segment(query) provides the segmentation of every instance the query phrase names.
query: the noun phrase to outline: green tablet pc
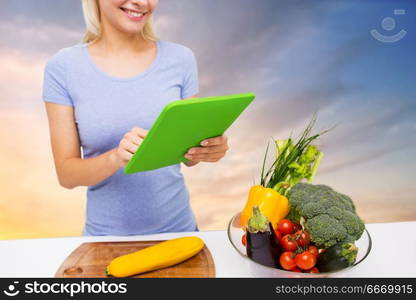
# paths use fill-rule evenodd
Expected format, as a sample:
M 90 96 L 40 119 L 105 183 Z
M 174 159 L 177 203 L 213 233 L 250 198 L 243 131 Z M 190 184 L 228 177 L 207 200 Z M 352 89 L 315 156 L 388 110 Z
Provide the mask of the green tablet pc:
M 200 142 L 205 139 L 222 135 L 253 100 L 256 96 L 250 93 L 246 94 L 231 95 L 218 97 L 197 98 L 174 101 L 165 106 L 163 110 L 149 131 L 136 152 L 126 166 L 124 170 L 124 174 L 130 174 L 138 172 L 151 170 L 188 161 L 184 156 L 188 149 L 200 145 Z

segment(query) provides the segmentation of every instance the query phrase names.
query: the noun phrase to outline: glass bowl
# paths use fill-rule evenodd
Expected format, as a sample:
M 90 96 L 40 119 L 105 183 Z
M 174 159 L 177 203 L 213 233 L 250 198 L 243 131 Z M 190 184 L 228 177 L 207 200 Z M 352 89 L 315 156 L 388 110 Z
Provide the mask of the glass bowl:
M 240 223 L 240 213 L 238 213 L 229 222 L 227 231 L 229 240 L 235 250 L 248 262 L 252 275 L 256 277 L 286 278 L 295 277 L 310 277 L 308 278 L 330 277 L 334 276 L 338 273 L 344 272 L 358 265 L 369 255 L 372 245 L 370 234 L 366 229 L 359 240 L 354 243 L 358 248 L 358 252 L 356 262 L 349 267 L 341 270 L 331 272 L 319 273 L 300 273 L 287 271 L 280 269 L 274 268 L 260 264 L 247 257 L 245 246 L 241 243 L 244 232 Z

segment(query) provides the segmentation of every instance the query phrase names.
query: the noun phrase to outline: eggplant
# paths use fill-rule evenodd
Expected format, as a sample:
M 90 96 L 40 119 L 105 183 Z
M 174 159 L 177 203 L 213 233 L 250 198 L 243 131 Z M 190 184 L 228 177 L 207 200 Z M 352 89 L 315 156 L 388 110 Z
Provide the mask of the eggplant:
M 256 205 L 253 209 L 253 216 L 249 220 L 246 234 L 246 252 L 248 257 L 257 262 L 263 265 L 276 268 L 280 268 L 279 259 L 281 250 L 276 236 L 272 226 L 268 219 L 262 214 Z
M 316 266 L 320 272 L 327 272 L 340 270 L 346 268 L 350 266 L 355 262 L 358 252 L 358 248 L 352 243 L 340 243 L 330 247 L 320 254 Z

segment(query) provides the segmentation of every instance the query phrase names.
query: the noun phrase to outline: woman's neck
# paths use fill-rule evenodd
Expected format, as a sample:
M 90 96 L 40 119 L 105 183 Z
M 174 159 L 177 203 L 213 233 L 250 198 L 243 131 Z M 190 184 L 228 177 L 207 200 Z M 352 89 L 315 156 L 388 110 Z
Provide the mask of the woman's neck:
M 151 42 L 147 41 L 143 38 L 141 34 L 126 34 L 128 33 L 118 31 L 117 29 L 111 26 L 104 26 L 108 24 L 102 24 L 102 32 L 101 37 L 94 43 L 96 47 L 97 46 L 106 50 L 106 53 L 118 53 L 116 54 L 125 53 L 135 53 L 139 52 L 148 48 Z

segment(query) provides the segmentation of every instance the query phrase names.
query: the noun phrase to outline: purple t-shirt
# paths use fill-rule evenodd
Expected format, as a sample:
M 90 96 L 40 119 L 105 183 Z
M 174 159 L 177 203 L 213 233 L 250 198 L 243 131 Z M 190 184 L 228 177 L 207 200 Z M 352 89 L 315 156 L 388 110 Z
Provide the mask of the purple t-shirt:
M 166 104 L 172 101 L 190 97 L 198 93 L 198 80 L 196 60 L 191 50 L 181 45 L 165 41 L 157 41 L 157 57 L 149 68 L 136 76 L 129 78 L 118 78 L 110 76 L 99 69 L 90 57 L 86 43 L 59 50 L 48 62 L 45 69 L 43 95 L 45 101 L 74 107 L 75 118 L 84 158 L 94 157 L 118 146 L 124 134 L 134 127 L 150 128 Z M 124 174 L 122 169 L 100 183 L 88 187 L 87 196 L 86 222 L 83 235 L 133 235 L 169 232 L 194 231 L 196 227 L 196 221 L 189 203 L 189 196 L 179 164 L 159 169 L 128 175 Z

